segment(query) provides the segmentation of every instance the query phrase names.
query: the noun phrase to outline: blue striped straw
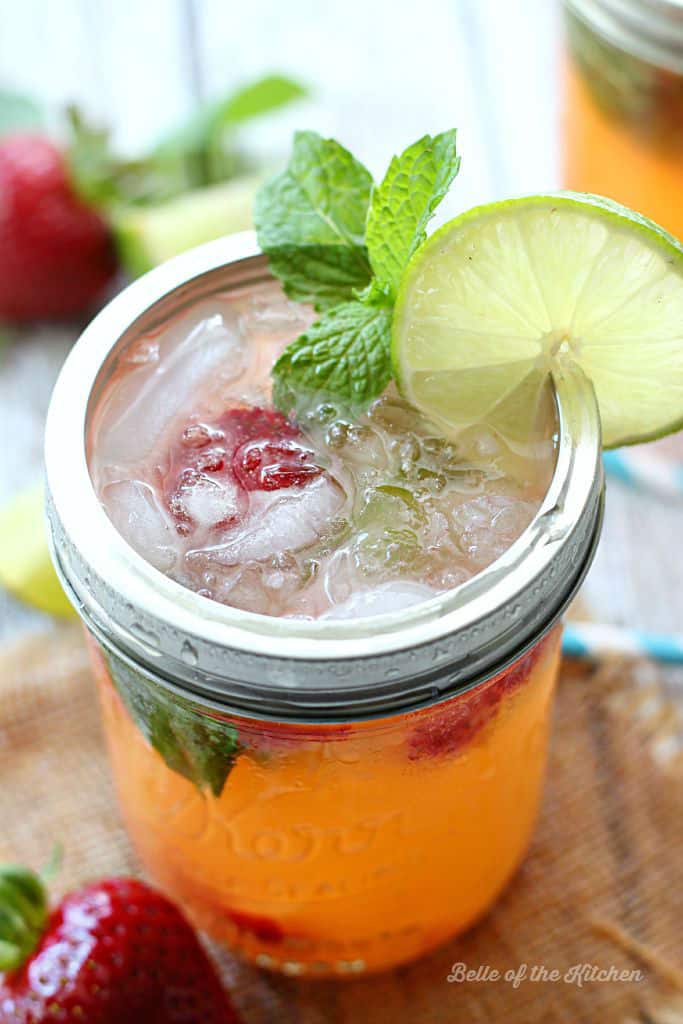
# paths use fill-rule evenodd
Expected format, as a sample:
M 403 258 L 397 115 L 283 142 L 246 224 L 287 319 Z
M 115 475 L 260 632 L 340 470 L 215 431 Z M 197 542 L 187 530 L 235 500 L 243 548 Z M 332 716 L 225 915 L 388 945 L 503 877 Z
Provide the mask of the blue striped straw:
M 636 489 L 652 491 L 666 497 L 683 497 L 683 463 L 677 460 L 664 458 L 640 449 L 620 449 L 603 452 L 603 459 L 606 473 L 625 484 Z
M 665 663 L 674 664 L 683 664 L 683 635 L 654 633 L 638 631 L 605 624 L 566 622 L 563 637 L 563 653 L 568 656 L 588 660 L 598 660 L 602 657 L 615 654 L 646 657 Z

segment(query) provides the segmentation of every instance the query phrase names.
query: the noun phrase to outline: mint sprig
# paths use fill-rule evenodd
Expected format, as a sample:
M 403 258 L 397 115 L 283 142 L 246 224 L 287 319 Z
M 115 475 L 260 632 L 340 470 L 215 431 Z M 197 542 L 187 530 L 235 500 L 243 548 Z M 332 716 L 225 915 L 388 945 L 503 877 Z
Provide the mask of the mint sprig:
M 85 200 L 100 207 L 148 206 L 169 200 L 190 191 L 232 179 L 254 170 L 253 163 L 238 146 L 240 129 L 249 121 L 275 112 L 307 95 L 306 87 L 283 75 L 271 74 L 243 86 L 226 96 L 201 104 L 183 121 L 148 152 L 134 158 L 124 157 L 114 149 L 108 129 L 91 123 L 73 105 L 67 110 L 69 143 L 68 151 L 72 180 Z M 0 91 L 0 130 L 3 122 L 4 94 Z
M 369 171 L 338 143 L 309 131 L 296 133 L 292 155 L 286 170 L 261 188 L 255 203 L 255 222 L 261 249 L 268 255 L 271 271 L 280 279 L 289 298 L 313 305 L 323 316 L 287 347 L 272 369 L 274 403 L 287 412 L 296 407 L 304 394 L 323 393 L 362 405 L 381 393 L 391 378 L 390 344 L 393 306 L 402 275 L 412 255 L 426 237 L 426 226 L 457 173 L 460 165 L 453 130 L 434 136 L 425 135 L 392 161 L 380 186 L 374 186 Z

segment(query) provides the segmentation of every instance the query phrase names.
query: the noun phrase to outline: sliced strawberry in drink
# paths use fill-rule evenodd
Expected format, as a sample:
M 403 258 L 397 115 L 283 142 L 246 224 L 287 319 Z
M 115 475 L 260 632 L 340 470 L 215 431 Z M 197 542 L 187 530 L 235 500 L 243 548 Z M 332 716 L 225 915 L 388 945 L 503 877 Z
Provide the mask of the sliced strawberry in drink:
M 169 468 L 164 477 L 164 487 L 170 512 L 181 535 L 190 535 L 198 527 L 211 530 L 225 530 L 242 522 L 248 510 L 248 493 L 256 490 L 269 491 L 302 486 L 324 472 L 314 461 L 314 452 L 302 443 L 299 428 L 280 412 L 256 407 L 237 407 L 228 410 L 211 423 L 193 422 L 186 426 L 170 453 Z
M 310 480 L 320 475 L 323 470 L 313 462 L 314 452 L 290 437 L 276 441 L 270 440 L 259 440 L 249 441 L 240 446 L 233 455 L 232 464 L 233 473 L 244 489 L 249 491 L 258 490 L 272 491 L 297 486 L 302 486 Z
M 525 682 L 546 646 L 546 642 L 542 641 L 500 675 L 445 703 L 419 713 L 417 724 L 410 734 L 408 742 L 410 760 L 457 754 L 482 730 L 495 715 L 503 698 L 511 694 Z

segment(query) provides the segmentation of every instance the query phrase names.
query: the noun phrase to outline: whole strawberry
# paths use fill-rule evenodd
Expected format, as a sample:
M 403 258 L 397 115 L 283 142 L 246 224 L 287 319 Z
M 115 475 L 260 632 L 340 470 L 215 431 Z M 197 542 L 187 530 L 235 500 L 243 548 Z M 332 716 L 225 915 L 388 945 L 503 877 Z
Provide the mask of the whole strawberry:
M 7 972 L 0 984 L 0 1024 L 169 1024 L 237 1024 L 238 1020 L 212 966 L 193 931 L 181 913 L 166 898 L 135 879 L 117 878 L 95 883 L 67 896 L 50 915 L 41 880 L 21 867 L 0 866 L 0 969 Z
M 0 321 L 19 322 L 37 319 L 64 318 L 86 312 L 97 302 L 116 270 L 117 264 L 108 226 L 96 210 L 82 202 L 71 184 L 66 160 L 58 148 L 45 138 L 33 135 L 14 135 L 0 141 Z

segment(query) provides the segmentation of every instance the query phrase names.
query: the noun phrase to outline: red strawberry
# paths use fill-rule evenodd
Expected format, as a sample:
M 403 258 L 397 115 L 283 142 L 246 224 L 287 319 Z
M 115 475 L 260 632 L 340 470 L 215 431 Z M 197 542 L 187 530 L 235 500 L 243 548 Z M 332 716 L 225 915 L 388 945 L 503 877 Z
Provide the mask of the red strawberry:
M 22 869 L 0 868 L 0 945 L 0 968 L 9 971 L 0 983 L 0 1024 L 42 1024 L 46 1022 L 104 1024 L 238 1024 L 238 1020 L 212 966 L 188 922 L 168 900 L 136 879 L 118 878 L 92 884 L 66 897 L 48 918 L 42 886 L 35 875 Z
M 43 318 L 64 318 L 87 311 L 100 297 L 116 270 L 116 259 L 108 227 L 97 211 L 82 202 L 71 186 L 64 156 L 51 142 L 39 136 L 17 134 L 0 141 L 0 319 L 17 322 Z
M 246 491 L 263 490 L 272 491 L 297 486 L 301 486 L 322 472 L 321 468 L 313 463 L 314 452 L 292 439 L 282 438 L 277 440 L 269 439 L 260 439 L 246 442 L 235 451 L 232 461 L 232 469 L 235 476 Z
M 457 697 L 418 714 L 416 725 L 409 737 L 408 755 L 411 760 L 457 754 L 495 715 L 503 698 L 518 689 L 528 677 L 545 646 L 545 642 L 540 642 L 509 668 L 498 676 Z
M 172 448 L 164 484 L 170 510 L 181 533 L 189 534 L 195 525 L 192 514 L 192 496 L 198 488 L 215 489 L 216 482 L 224 484 L 227 508 L 217 501 L 215 526 L 222 529 L 238 521 L 246 509 L 246 492 L 257 490 L 269 491 L 303 485 L 323 472 L 313 461 L 314 453 L 300 442 L 301 435 L 298 427 L 279 412 L 258 407 L 237 407 L 228 410 L 211 423 L 193 423 L 185 428 L 177 444 Z

